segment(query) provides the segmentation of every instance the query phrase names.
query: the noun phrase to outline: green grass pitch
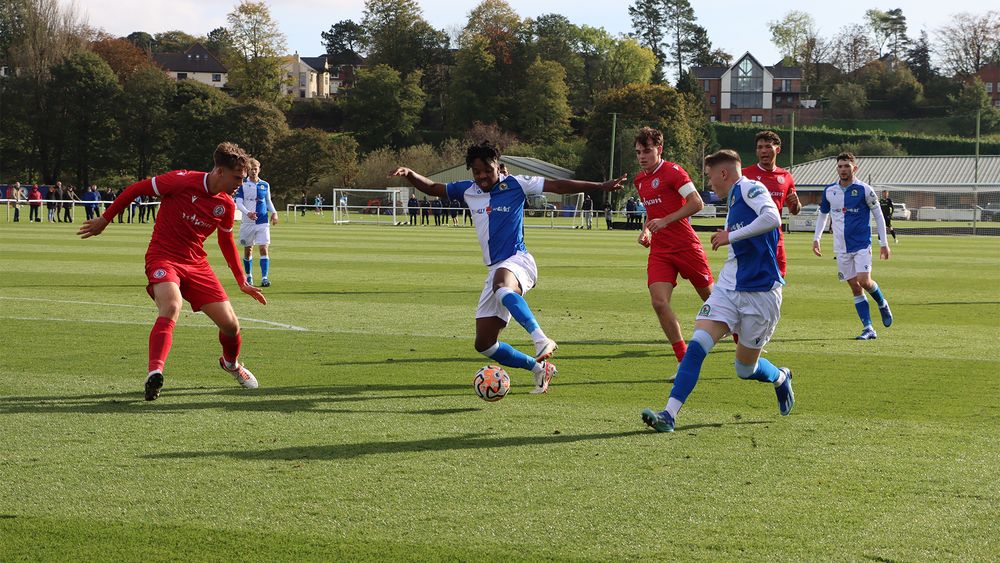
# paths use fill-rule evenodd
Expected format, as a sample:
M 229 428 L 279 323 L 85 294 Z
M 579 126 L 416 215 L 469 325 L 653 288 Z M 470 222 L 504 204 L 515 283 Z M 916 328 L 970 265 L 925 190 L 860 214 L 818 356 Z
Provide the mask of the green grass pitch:
M 890 262 L 877 262 L 874 273 L 894 308 L 897 323 L 872 343 L 851 340 L 861 330 L 847 285 L 837 282 L 833 257 L 813 258 L 808 233 L 788 237 L 789 274 L 780 325 L 766 357 L 794 369 L 797 404 L 791 417 L 779 417 L 772 387 L 736 379 L 731 340 L 715 347 L 673 434 L 655 435 L 640 423 L 640 409 L 664 405 L 675 361 L 650 308 L 645 286 L 645 252 L 628 232 L 528 229 L 526 239 L 539 264 L 540 284 L 527 298 L 547 333 L 559 340 L 558 374 L 548 395 L 530 396 L 531 375 L 512 369 L 513 391 L 501 403 L 487 404 L 473 394 L 471 378 L 486 361 L 472 349 L 473 314 L 485 273 L 473 231 L 462 228 L 333 226 L 312 214 L 274 229 L 271 301 L 265 308 L 236 291 L 212 237 L 208 251 L 244 323 L 243 359 L 262 383 L 258 391 L 243 391 L 219 367 L 216 331 L 204 316 L 184 313 L 178 323 L 162 396 L 151 404 L 141 400 L 148 331 L 156 313 L 142 286 L 148 226 L 113 225 L 98 239 L 78 241 L 69 225 L 0 223 L 0 560 L 142 560 L 463 559 L 991 560 L 1000 556 L 1000 238 L 903 237 Z M 673 302 L 688 336 L 699 304 L 691 286 L 681 284 Z M 504 339 L 526 349 L 529 338 L 514 324 Z M 709 252 L 716 273 L 724 254 Z

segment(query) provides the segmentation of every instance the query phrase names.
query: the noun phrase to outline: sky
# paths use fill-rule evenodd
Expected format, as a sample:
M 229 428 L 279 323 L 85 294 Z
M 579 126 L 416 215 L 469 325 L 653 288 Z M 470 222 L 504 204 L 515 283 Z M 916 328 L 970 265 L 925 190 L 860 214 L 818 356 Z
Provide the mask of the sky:
M 800 1 L 783 0 L 755 3 L 754 9 L 746 9 L 747 2 L 691 0 L 698 22 L 706 28 L 714 47 L 721 48 L 737 58 L 748 50 L 767 65 L 781 60 L 777 50 L 770 42 L 768 22 L 779 19 L 790 10 L 801 10 L 809 12 L 818 24 L 822 36 L 831 37 L 843 26 L 850 23 L 862 23 L 865 11 L 871 8 L 887 9 L 902 8 L 912 37 L 918 36 L 921 29 L 926 29 L 933 39 L 934 31 L 950 20 L 950 15 L 962 12 L 983 13 L 982 0 L 950 0 L 943 11 L 938 3 L 924 0 L 896 0 L 882 6 L 871 1 L 845 0 L 804 4 Z M 217 27 L 224 26 L 226 14 L 236 5 L 234 0 L 74 0 L 91 25 L 122 37 L 134 31 L 158 32 L 177 29 L 196 35 L 203 35 Z M 270 0 L 271 11 L 287 38 L 288 51 L 305 56 L 318 56 L 324 52 L 320 34 L 338 21 L 348 19 L 360 21 L 365 0 Z M 614 34 L 631 32 L 631 23 L 627 12 L 628 0 L 617 2 L 582 0 L 506 0 L 524 18 L 551 13 L 562 14 L 575 24 L 602 27 Z M 462 27 L 470 11 L 480 0 L 418 0 L 428 21 L 437 28 L 452 31 Z

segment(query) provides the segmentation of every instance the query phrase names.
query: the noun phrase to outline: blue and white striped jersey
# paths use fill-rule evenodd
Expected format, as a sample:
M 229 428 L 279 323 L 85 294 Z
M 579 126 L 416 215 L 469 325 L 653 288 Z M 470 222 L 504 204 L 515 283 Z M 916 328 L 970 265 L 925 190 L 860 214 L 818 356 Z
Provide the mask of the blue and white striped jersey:
M 268 213 L 276 213 L 275 209 L 270 196 L 270 188 L 268 182 L 261 180 L 254 182 L 247 178 L 237 190 L 233 196 L 237 207 L 244 215 L 250 212 L 255 212 L 257 216 L 255 224 L 267 224 L 269 218 Z
M 765 292 L 785 284 L 780 273 L 776 257 L 779 233 L 776 228 L 762 234 L 731 242 L 726 261 L 720 272 L 716 285 L 724 289 L 749 292 Z M 726 219 L 726 229 L 731 233 L 750 224 L 762 214 L 769 212 L 780 215 L 767 187 L 758 182 L 741 177 L 731 189 L 728 200 L 729 209 Z
M 823 214 L 831 215 L 833 233 L 833 246 L 835 254 L 852 253 L 871 247 L 871 221 L 874 216 L 880 227 L 883 223 L 878 197 L 872 187 L 865 183 L 856 180 L 850 185 L 844 188 L 838 183 L 831 184 L 824 189 L 819 211 L 825 229 L 825 218 Z M 884 238 L 881 227 L 880 238 Z M 822 233 L 818 224 L 817 232 Z
M 482 250 L 484 263 L 489 266 L 505 260 L 518 252 L 526 252 L 523 234 L 523 221 L 525 204 L 528 196 L 542 194 L 545 178 L 528 176 L 505 176 L 488 192 L 484 192 L 474 181 L 470 180 L 449 183 L 446 187 L 448 198 L 454 200 L 463 199 L 468 205 Z

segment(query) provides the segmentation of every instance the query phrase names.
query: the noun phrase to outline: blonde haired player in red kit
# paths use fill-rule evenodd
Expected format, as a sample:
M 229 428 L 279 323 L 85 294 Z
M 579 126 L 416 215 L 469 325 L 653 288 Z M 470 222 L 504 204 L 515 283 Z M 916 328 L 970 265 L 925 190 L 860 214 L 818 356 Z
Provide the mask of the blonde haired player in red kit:
M 246 283 L 238 250 L 232 236 L 235 208 L 232 195 L 241 184 L 249 166 L 250 157 L 234 143 L 219 144 L 213 155 L 214 167 L 211 172 L 178 170 L 140 181 L 126 188 L 105 211 L 103 215 L 85 222 L 78 232 L 83 239 L 101 234 L 113 218 L 139 196 L 159 196 L 161 205 L 145 258 L 146 290 L 158 308 L 158 316 L 149 335 L 148 375 L 145 380 L 145 399 L 150 402 L 158 397 L 163 383 L 163 368 L 172 343 L 173 330 L 185 299 L 195 312 L 202 311 L 218 326 L 222 353 L 218 364 L 244 388 L 256 388 L 258 384 L 253 374 L 238 362 L 241 343 L 239 321 L 221 284 L 209 265 L 204 247 L 205 239 L 217 230 L 220 249 L 241 291 L 265 305 L 266 301 L 260 290 Z
M 678 165 L 662 159 L 663 135 L 656 129 L 645 127 L 640 129 L 635 140 L 636 155 L 641 169 L 634 181 L 648 218 L 638 239 L 639 244 L 650 249 L 647 265 L 647 283 L 653 308 L 679 362 L 683 359 L 686 347 L 679 321 L 670 304 L 673 291 L 677 284 L 678 275 L 690 281 L 703 301 L 711 295 L 714 280 L 701 242 L 687 219 L 705 207 L 701 197 L 685 170 Z

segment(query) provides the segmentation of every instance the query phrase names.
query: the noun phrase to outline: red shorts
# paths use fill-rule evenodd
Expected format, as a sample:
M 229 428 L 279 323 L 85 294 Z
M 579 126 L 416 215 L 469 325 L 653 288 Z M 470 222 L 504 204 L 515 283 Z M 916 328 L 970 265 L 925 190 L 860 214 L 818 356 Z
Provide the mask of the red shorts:
M 153 298 L 153 286 L 158 283 L 171 282 L 178 284 L 183 298 L 191 304 L 193 312 L 200 311 L 203 306 L 210 303 L 228 301 L 228 296 L 207 261 L 199 263 L 180 263 L 169 259 L 152 257 L 147 259 L 145 270 L 149 282 L 146 288 L 149 295 Z
M 786 257 L 785 250 L 783 242 L 783 238 L 779 238 L 779 239 L 776 251 L 776 259 L 779 269 L 781 275 L 784 279 L 786 272 Z
M 689 280 L 695 288 L 707 287 L 715 283 L 708 262 L 707 257 L 702 248 L 698 247 L 679 252 L 662 252 L 654 249 L 650 252 L 647 265 L 648 285 L 660 282 L 668 282 L 676 286 L 678 274 L 685 279 Z

